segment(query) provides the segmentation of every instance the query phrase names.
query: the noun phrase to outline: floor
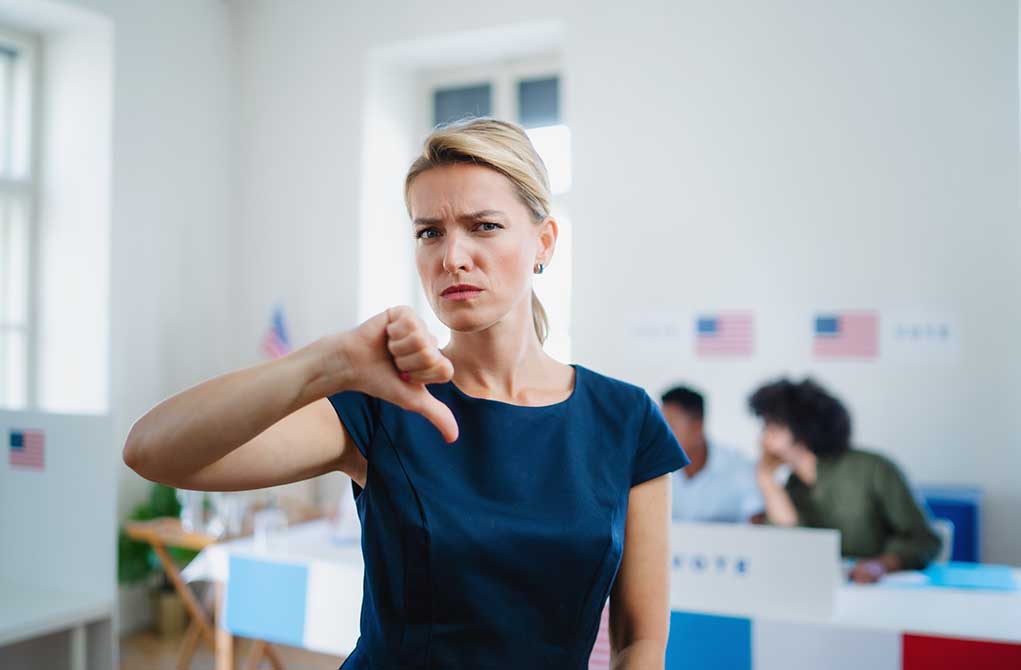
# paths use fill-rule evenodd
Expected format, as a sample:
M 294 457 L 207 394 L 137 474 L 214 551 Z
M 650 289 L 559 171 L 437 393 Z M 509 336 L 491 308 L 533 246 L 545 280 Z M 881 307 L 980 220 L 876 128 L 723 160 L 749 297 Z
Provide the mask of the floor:
M 152 632 L 144 631 L 122 637 L 120 641 L 120 670 L 176 670 L 177 649 L 182 637 L 165 639 Z M 297 648 L 274 644 L 286 670 L 336 670 L 344 659 L 334 656 L 321 654 Z M 215 666 L 213 652 L 210 646 L 203 644 L 197 649 L 189 670 L 214 670 Z M 235 667 L 240 669 L 246 657 L 251 641 L 246 639 L 237 639 L 235 653 Z M 271 668 L 267 659 L 263 659 L 260 668 Z

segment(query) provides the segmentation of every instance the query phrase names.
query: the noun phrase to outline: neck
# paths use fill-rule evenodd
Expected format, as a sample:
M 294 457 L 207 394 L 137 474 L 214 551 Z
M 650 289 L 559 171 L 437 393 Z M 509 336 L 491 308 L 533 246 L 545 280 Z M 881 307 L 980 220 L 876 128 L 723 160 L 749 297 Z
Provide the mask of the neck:
M 690 464 L 683 469 L 686 477 L 691 478 L 698 474 L 707 465 L 708 455 L 708 450 L 706 441 L 704 436 L 696 442 L 684 446 L 685 450 L 691 461 Z
M 811 486 L 815 484 L 817 479 L 817 465 L 818 461 L 816 455 L 808 449 L 800 446 L 795 453 L 794 457 L 789 463 L 793 471 L 806 485 Z
M 475 393 L 489 397 L 519 398 L 525 389 L 534 388 L 556 362 L 543 349 L 535 332 L 531 310 L 531 297 L 529 293 L 528 300 L 501 320 L 482 330 L 471 332 L 451 331 L 451 340 L 442 353 L 452 362 L 454 369 L 454 383 L 461 389 L 472 389 Z

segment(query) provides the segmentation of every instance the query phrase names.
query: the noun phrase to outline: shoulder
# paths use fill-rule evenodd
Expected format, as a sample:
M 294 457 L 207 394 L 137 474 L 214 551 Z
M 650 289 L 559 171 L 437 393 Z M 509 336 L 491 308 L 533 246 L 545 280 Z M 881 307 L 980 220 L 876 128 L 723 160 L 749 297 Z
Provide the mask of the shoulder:
M 896 467 L 892 460 L 882 454 L 871 450 L 853 447 L 846 450 L 839 458 L 848 464 L 859 466 L 865 466 L 875 468 L 883 468 Z
M 709 461 L 711 463 L 715 459 L 720 466 L 728 469 L 737 470 L 748 468 L 752 468 L 754 465 L 752 459 L 742 452 L 734 448 L 725 445 L 721 445 L 714 441 L 709 441 L 709 448 L 711 453 Z
M 635 384 L 576 364 L 579 375 L 584 375 L 584 392 L 581 399 L 585 412 L 591 412 L 590 420 L 608 430 L 645 436 L 647 431 L 655 430 L 659 423 L 665 424 L 657 404 L 645 389 Z
M 619 402 L 626 406 L 636 402 L 655 404 L 645 389 L 633 383 L 607 375 L 582 365 L 575 364 L 579 374 L 583 374 L 590 393 L 608 400 Z
M 845 471 L 857 473 L 869 479 L 874 482 L 879 478 L 897 477 L 901 476 L 901 471 L 898 465 L 888 456 L 872 450 L 852 447 L 838 457 L 838 468 Z
M 583 367 L 580 372 L 586 375 L 585 400 L 595 422 L 613 431 L 619 430 L 637 437 L 639 445 L 645 445 L 658 440 L 660 436 L 669 432 L 669 428 L 656 402 L 644 388 L 636 384 Z

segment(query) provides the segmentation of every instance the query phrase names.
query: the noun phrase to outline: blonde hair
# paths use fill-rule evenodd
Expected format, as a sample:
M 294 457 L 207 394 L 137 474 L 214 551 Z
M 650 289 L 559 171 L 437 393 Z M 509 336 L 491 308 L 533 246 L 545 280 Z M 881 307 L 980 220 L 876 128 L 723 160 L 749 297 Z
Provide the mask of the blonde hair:
M 524 130 L 516 124 L 490 118 L 466 118 L 434 128 L 425 140 L 422 153 L 410 166 L 405 182 L 405 204 L 410 216 L 411 211 L 409 195 L 413 180 L 422 173 L 435 167 L 457 163 L 471 163 L 490 168 L 502 174 L 512 182 L 519 197 L 536 223 L 542 222 L 550 214 L 552 199 L 547 170 Z M 548 316 L 533 288 L 532 299 L 533 324 L 540 343 L 545 343 L 549 333 Z

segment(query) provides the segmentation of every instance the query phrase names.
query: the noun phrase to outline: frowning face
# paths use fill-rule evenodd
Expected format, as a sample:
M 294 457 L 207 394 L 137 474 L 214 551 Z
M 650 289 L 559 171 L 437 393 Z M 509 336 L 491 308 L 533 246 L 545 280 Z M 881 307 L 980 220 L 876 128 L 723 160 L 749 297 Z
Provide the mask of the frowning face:
M 437 317 L 453 331 L 474 332 L 486 329 L 513 314 L 522 317 L 529 315 L 533 268 L 536 262 L 550 263 L 557 236 L 557 223 L 549 218 L 538 224 L 517 194 L 511 180 L 495 170 L 477 165 L 459 163 L 430 169 L 415 177 L 408 194 L 416 246 L 416 265 L 424 291 Z

